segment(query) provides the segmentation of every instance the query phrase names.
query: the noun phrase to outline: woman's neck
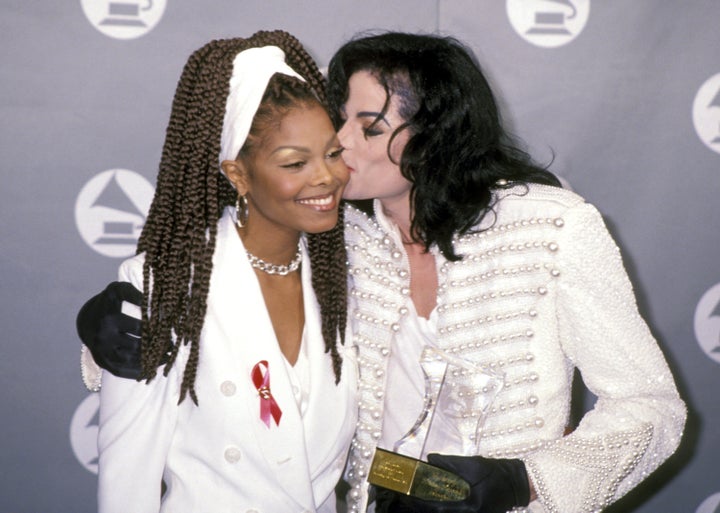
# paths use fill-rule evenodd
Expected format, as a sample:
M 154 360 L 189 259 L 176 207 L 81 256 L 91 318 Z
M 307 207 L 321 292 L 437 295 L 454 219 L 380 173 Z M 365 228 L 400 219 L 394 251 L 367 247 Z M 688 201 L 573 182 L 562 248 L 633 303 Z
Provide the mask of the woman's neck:
M 280 265 L 284 265 L 291 261 L 297 253 L 300 236 L 300 232 L 292 230 L 264 230 L 249 223 L 245 227 L 236 229 L 246 250 L 255 256 L 269 263 Z

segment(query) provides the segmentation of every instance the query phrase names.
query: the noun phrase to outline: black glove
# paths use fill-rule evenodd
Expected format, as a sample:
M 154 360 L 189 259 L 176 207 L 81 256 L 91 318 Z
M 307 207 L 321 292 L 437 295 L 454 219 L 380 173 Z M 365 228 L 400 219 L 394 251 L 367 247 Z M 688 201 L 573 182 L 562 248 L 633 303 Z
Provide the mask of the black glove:
M 76 325 L 80 338 L 89 349 L 96 363 L 118 377 L 134 379 L 138 379 L 141 374 L 140 351 L 141 320 L 121 313 L 122 302 L 126 301 L 140 306 L 143 294 L 131 284 L 126 282 L 112 282 L 100 293 L 93 297 L 84 304 L 77 316 Z
M 466 480 L 471 486 L 470 495 L 462 501 L 427 501 L 381 488 L 376 488 L 376 513 L 505 513 L 515 507 L 523 507 L 528 505 L 530 496 L 529 484 L 525 464 L 519 459 L 490 459 L 479 456 L 466 457 L 436 454 L 428 454 L 428 463 L 452 472 Z

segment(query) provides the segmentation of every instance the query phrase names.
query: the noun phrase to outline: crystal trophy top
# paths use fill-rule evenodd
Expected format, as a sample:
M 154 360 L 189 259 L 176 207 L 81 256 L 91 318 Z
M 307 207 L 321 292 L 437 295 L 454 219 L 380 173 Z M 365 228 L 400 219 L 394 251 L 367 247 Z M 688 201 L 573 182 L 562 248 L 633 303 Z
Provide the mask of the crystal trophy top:
M 427 454 L 431 452 L 466 456 L 477 455 L 479 451 L 480 435 L 488 409 L 504 385 L 504 375 L 483 366 L 451 355 L 435 347 L 427 346 L 422 352 L 420 362 L 424 374 L 425 384 L 425 393 L 423 410 L 410 430 L 393 447 L 394 452 L 427 461 Z

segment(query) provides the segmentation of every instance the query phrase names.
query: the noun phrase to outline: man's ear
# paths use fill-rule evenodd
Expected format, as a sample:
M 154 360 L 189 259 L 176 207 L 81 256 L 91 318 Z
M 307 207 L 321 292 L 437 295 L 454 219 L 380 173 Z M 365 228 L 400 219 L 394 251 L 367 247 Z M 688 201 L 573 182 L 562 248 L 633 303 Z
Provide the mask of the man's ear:
M 248 191 L 249 187 L 248 172 L 246 165 L 242 161 L 228 160 L 224 160 L 221 164 L 221 168 L 227 178 L 228 178 L 240 195 L 244 196 Z

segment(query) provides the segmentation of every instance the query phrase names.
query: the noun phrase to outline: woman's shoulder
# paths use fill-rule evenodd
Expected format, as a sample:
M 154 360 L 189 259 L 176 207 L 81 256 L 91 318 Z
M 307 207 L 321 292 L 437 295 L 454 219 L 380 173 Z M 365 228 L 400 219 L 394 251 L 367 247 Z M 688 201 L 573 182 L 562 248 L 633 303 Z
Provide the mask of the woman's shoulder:
M 118 276 L 119 280 L 132 283 L 138 289 L 142 290 L 143 280 L 143 270 L 145 259 L 145 252 L 136 255 L 123 261 L 119 267 Z

